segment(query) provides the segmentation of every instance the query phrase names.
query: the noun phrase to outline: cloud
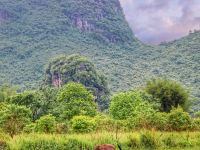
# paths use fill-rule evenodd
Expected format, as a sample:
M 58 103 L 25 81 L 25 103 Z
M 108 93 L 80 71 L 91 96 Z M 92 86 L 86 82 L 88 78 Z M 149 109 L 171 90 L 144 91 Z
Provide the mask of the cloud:
M 179 38 L 188 34 L 189 30 L 196 29 L 200 28 L 200 0 L 120 0 L 125 13 L 127 19 L 136 36 L 141 40 L 147 43 L 157 44 L 163 41 L 170 41 Z

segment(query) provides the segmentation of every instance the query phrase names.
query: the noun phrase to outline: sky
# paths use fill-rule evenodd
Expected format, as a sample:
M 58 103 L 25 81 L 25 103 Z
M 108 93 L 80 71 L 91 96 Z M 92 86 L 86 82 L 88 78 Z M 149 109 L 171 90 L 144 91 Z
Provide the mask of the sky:
M 122 6 L 127 20 L 130 26 L 134 32 L 135 36 L 145 43 L 154 44 L 158 44 L 165 41 L 171 41 L 182 37 L 188 34 L 190 30 L 194 30 L 195 29 L 200 30 L 200 0 L 120 0 Z

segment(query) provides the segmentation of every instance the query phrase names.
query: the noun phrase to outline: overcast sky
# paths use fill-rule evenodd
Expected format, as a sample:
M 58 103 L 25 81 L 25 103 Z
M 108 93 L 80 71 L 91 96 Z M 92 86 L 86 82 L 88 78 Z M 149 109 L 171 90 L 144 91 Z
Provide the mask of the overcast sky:
M 136 37 L 137 37 L 144 42 L 149 43 L 155 44 L 159 43 L 163 41 L 168 41 L 176 39 L 188 34 L 190 29 L 200 29 L 200 0 L 120 0 L 126 16 L 126 18 L 134 32 Z

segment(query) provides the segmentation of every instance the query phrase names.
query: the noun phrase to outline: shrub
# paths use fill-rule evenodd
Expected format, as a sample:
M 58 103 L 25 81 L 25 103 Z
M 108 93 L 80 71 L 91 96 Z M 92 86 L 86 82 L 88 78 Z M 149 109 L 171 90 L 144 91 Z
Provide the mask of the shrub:
M 12 137 L 17 134 L 21 132 L 26 125 L 30 123 L 31 119 L 31 113 L 30 109 L 27 108 L 23 106 L 12 105 L 8 105 L 3 111 L 0 111 L 0 126 L 3 130 L 3 131 L 7 133 Z
M 151 127 L 152 127 L 157 130 L 162 130 L 160 131 L 167 130 L 168 128 L 167 122 L 168 120 L 168 115 L 167 113 L 158 112 L 154 113 L 151 117 L 150 115 L 150 119 L 149 119 Z
M 35 128 L 37 132 L 47 133 L 51 133 L 55 132 L 56 128 L 56 124 L 55 117 L 50 114 L 51 115 L 47 115 L 42 117 L 38 120 L 36 122 L 36 126 Z
M 178 131 L 187 130 L 190 128 L 192 121 L 188 113 L 183 111 L 184 110 L 180 107 L 176 108 L 172 109 L 172 110 L 169 114 L 168 119 L 168 123 L 171 129 L 174 130 Z
M 35 131 L 36 124 L 35 123 L 31 123 L 31 124 L 26 125 L 23 130 L 23 132 L 28 133 L 36 132 Z
M 194 130 L 200 130 L 200 118 L 194 118 L 192 122 L 192 124 L 191 129 Z
M 120 120 L 125 120 L 131 117 L 135 117 L 136 115 L 140 113 L 143 114 L 145 110 L 146 111 L 150 111 L 153 110 L 151 106 L 150 106 L 148 102 L 145 102 L 142 98 L 140 93 L 135 91 L 129 91 L 131 92 L 120 93 L 115 95 L 111 98 L 110 111 L 111 116 L 115 119 Z
M 159 146 L 158 141 L 155 137 L 155 135 L 152 135 L 154 134 L 148 131 L 146 131 L 142 133 L 141 132 L 140 139 L 142 146 L 146 147 L 147 148 L 155 148 Z
M 65 122 L 66 123 L 58 123 L 56 126 L 56 133 L 60 134 L 67 133 L 69 130 L 69 124 Z
M 165 137 L 162 141 L 166 146 L 171 148 L 172 147 L 176 147 L 177 145 L 177 144 L 174 137 L 172 136 L 174 135 L 170 135 L 170 136 Z
M 140 143 L 139 139 L 136 138 L 132 136 L 131 136 L 129 137 L 128 138 L 128 142 L 127 143 L 128 147 L 132 149 L 137 148 L 138 148 L 140 147 Z
M 95 130 L 97 125 L 96 126 L 96 121 L 94 120 L 95 119 L 87 116 L 75 116 L 71 121 L 71 125 L 74 132 L 79 132 L 84 133 L 91 132 Z
M 97 123 L 97 130 L 100 131 L 110 131 L 115 129 L 116 130 L 124 131 L 127 130 L 127 121 L 125 120 L 113 120 L 115 119 L 108 117 L 110 116 L 103 115 L 99 115 L 95 117 L 95 119 Z

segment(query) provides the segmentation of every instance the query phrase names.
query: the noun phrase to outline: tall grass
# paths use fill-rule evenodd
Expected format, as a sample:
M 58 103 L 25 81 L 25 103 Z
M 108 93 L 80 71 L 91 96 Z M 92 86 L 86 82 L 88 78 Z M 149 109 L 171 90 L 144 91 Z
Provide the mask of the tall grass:
M 114 144 L 117 148 L 117 143 L 121 146 L 123 150 L 132 150 L 137 149 L 141 150 L 150 149 L 157 149 L 161 150 L 165 149 L 182 150 L 182 149 L 187 150 L 200 150 L 200 132 L 167 132 L 145 131 L 138 132 L 126 133 L 118 133 L 117 138 L 119 140 L 116 140 L 116 134 L 113 132 L 107 133 L 109 132 L 102 132 L 87 134 L 71 134 L 67 135 L 49 134 L 24 134 L 16 136 L 13 139 L 9 138 L 5 140 L 7 145 L 8 145 L 7 149 L 10 150 L 93 150 L 96 145 L 103 144 Z M 1 142 L 1 137 L 0 140 Z

